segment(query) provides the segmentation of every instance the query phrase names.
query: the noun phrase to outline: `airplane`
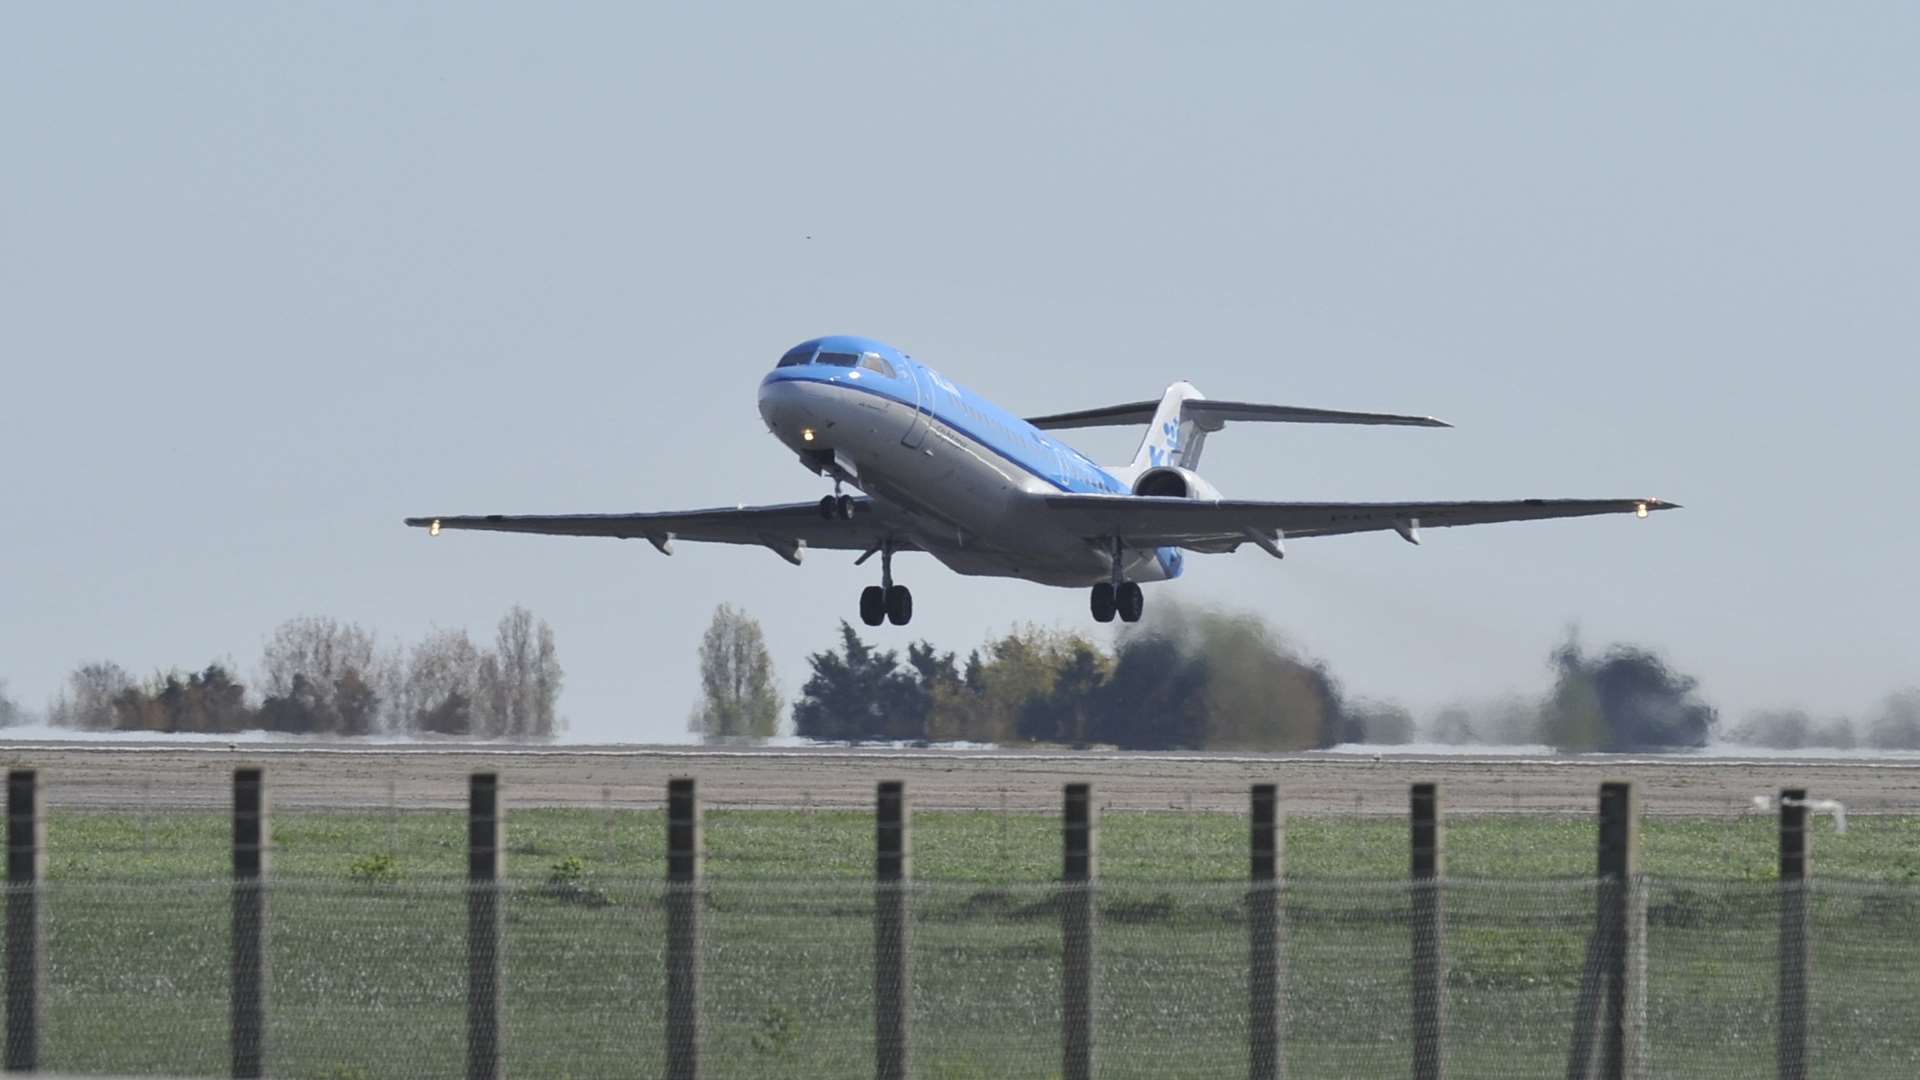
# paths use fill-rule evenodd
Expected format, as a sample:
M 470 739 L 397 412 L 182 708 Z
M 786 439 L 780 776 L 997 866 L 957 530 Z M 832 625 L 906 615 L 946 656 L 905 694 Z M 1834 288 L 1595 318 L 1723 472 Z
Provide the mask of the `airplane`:
M 1246 544 L 1283 559 L 1287 540 L 1390 530 L 1418 545 L 1421 529 L 1619 513 L 1646 516 L 1678 505 L 1655 498 L 1426 502 L 1286 502 L 1227 499 L 1196 472 L 1208 437 L 1233 422 L 1451 427 L 1433 417 L 1344 411 L 1208 399 L 1186 381 L 1173 382 L 1159 399 L 1021 419 L 888 344 L 864 337 L 837 335 L 810 339 L 786 351 L 760 383 L 757 406 L 769 432 L 834 489 L 817 501 L 659 513 L 408 517 L 404 523 L 436 535 L 449 529 L 645 539 L 669 556 L 676 541 L 761 545 L 798 566 L 808 548 L 859 552 L 855 566 L 880 555 L 880 583 L 863 589 L 857 606 L 864 625 L 907 625 L 913 614 L 912 593 L 893 579 L 893 556 L 923 551 L 959 574 L 1018 578 L 1046 585 L 1089 589 L 1091 615 L 1097 622 L 1137 622 L 1145 609 L 1141 584 L 1181 577 L 1185 553 L 1230 553 Z M 1122 466 L 1102 467 L 1048 432 L 1138 423 L 1147 427 L 1133 460 Z

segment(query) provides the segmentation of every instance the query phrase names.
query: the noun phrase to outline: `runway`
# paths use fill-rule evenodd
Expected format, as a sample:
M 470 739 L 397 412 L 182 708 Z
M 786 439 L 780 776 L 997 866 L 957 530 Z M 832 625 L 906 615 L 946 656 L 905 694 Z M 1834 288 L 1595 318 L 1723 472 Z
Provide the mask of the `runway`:
M 314 744 L 279 742 L 41 742 L 0 744 L 6 766 L 42 769 L 49 807 L 96 809 L 219 809 L 227 805 L 232 768 L 255 763 L 268 769 L 273 802 L 281 808 L 359 810 L 454 808 L 464 805 L 467 775 L 476 770 L 499 771 L 510 806 L 650 808 L 661 804 L 669 777 L 694 776 L 709 807 L 870 808 L 879 779 L 905 780 L 915 807 L 928 810 L 1054 811 L 1065 782 L 1091 782 L 1102 807 L 1116 811 L 1187 809 L 1242 813 L 1251 783 L 1276 783 L 1286 812 L 1297 814 L 1402 814 L 1413 781 L 1438 781 L 1450 813 L 1591 813 L 1602 780 L 1637 781 L 1646 813 L 1665 816 L 1733 816 L 1755 812 L 1753 798 L 1803 786 L 1816 798 L 1839 799 L 1851 814 L 1920 813 L 1920 760 L 1735 758 L 1703 756 L 1644 757 L 1376 754 L 1258 754 L 809 748 L 719 749 L 683 746 L 521 746 L 497 744 Z

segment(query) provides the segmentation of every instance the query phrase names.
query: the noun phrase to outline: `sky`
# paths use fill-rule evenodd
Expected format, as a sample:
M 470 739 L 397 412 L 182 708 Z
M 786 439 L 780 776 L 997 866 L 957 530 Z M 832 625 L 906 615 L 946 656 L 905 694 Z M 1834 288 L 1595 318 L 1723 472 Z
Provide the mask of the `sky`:
M 273 627 L 303 613 L 356 621 L 392 643 L 459 626 L 483 640 L 515 602 L 552 624 L 568 682 L 560 706 L 576 736 L 611 742 L 682 739 L 697 692 L 694 649 L 716 604 L 733 603 L 761 621 L 789 697 L 878 570 L 823 551 L 797 570 L 766 550 L 680 544 L 669 561 L 639 542 L 409 531 L 406 514 L 647 511 L 814 499 L 827 489 L 767 435 L 754 407 L 758 379 L 792 343 L 837 331 L 882 338 L 1026 415 L 1150 398 L 1181 377 L 1217 398 L 1440 415 L 1454 430 L 1236 426 L 1210 440 L 1203 473 L 1231 497 L 1333 500 L 1660 496 L 1686 505 L 1672 514 L 1428 531 L 1418 549 L 1390 534 L 1296 541 L 1282 563 L 1255 551 L 1188 559 L 1187 577 L 1147 595 L 1257 612 L 1352 692 L 1416 710 L 1548 686 L 1547 653 L 1566 636 L 1656 647 L 1730 718 L 1775 705 L 1863 717 L 1920 676 L 1912 420 L 1920 323 L 1920 10 L 1906 4 L 951 4 L 467 5 L 25 5 L 9 11 L 0 60 L 0 680 L 37 709 L 80 661 L 109 658 L 138 674 L 224 659 L 250 674 Z M 871 636 L 964 651 L 1022 621 L 1110 638 L 1077 591 L 954 575 L 923 556 L 902 556 L 895 575 L 916 592 L 914 623 Z M 1074 437 L 1097 460 L 1129 459 L 1138 433 L 1114 429 Z

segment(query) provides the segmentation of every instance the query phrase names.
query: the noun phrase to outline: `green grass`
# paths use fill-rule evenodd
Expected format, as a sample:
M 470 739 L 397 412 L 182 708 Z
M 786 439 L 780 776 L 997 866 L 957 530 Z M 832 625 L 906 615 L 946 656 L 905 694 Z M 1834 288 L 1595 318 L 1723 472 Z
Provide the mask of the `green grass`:
M 287 813 L 274 817 L 269 1054 L 274 1076 L 460 1075 L 465 1021 L 464 821 L 458 813 Z M 56 812 L 49 825 L 47 1067 L 77 1071 L 220 1073 L 225 1067 L 228 821 L 218 814 L 137 815 Z M 710 897 L 705 908 L 706 1069 L 709 1076 L 847 1076 L 871 1072 L 872 817 L 858 812 L 710 811 L 705 819 Z M 663 822 L 660 813 L 525 809 L 508 820 L 506 947 L 509 1072 L 543 1076 L 651 1075 L 662 1058 Z M 1102 821 L 1099 1040 L 1102 1077 L 1245 1075 L 1245 820 L 1228 814 L 1113 813 Z M 949 1079 L 1058 1075 L 1059 927 L 1050 881 L 1058 875 L 1059 819 L 1040 815 L 921 812 L 914 821 L 915 1075 Z M 1451 1052 L 1456 1076 L 1561 1073 L 1591 916 L 1592 821 L 1492 815 L 1448 822 Z M 1771 1069 L 1775 932 L 1773 823 L 1760 818 L 1646 821 L 1642 866 L 1653 879 L 1648 924 L 1650 1028 L 1656 1075 L 1755 1075 Z M 1291 819 L 1287 825 L 1290 1076 L 1405 1074 L 1410 1053 L 1405 821 L 1351 817 Z M 1920 1075 L 1920 818 L 1854 818 L 1847 833 L 1816 835 L 1815 1042 L 1823 1076 Z
M 142 816 L 116 813 L 55 812 L 48 827 L 49 877 L 52 881 L 187 881 L 219 879 L 228 872 L 229 820 L 218 814 L 188 813 Z M 273 876 L 345 881 L 358 860 L 387 855 L 403 880 L 455 878 L 464 873 L 464 819 L 458 812 L 379 814 L 293 812 L 274 816 Z M 708 811 L 705 818 L 708 875 L 716 879 L 778 881 L 871 880 L 874 822 L 866 812 Z M 1060 819 L 1046 815 L 922 811 L 914 820 L 914 876 L 923 880 L 1000 884 L 1056 880 L 1059 872 Z M 555 863 L 572 856 L 597 876 L 643 880 L 664 873 L 664 821 L 660 811 L 518 810 L 509 818 L 507 872 L 514 881 L 544 882 Z M 1247 823 L 1235 814 L 1149 812 L 1106 814 L 1100 827 L 1101 875 L 1131 881 L 1238 881 L 1247 873 Z M 1584 878 L 1593 872 L 1595 831 L 1590 819 L 1516 815 L 1457 817 L 1447 822 L 1447 870 L 1453 878 L 1531 880 Z M 1643 823 L 1642 870 L 1652 877 L 1763 882 L 1775 878 L 1777 833 L 1772 817 L 1757 815 L 1734 819 L 1648 819 Z M 1286 868 L 1290 879 L 1402 880 L 1407 872 L 1407 824 L 1396 818 L 1295 818 L 1286 825 Z M 1920 883 L 1920 816 L 1855 817 L 1844 834 L 1820 826 L 1813 840 L 1815 873 L 1824 880 Z

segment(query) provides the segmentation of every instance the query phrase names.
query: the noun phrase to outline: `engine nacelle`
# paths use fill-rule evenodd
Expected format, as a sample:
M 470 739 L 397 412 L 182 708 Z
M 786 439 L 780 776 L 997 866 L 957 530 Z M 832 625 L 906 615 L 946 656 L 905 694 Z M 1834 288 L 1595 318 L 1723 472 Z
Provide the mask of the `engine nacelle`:
M 1221 498 L 1220 492 L 1196 473 L 1182 467 L 1162 466 L 1144 471 L 1134 482 L 1133 491 L 1134 495 L 1179 498 L 1198 500 L 1217 500 Z

